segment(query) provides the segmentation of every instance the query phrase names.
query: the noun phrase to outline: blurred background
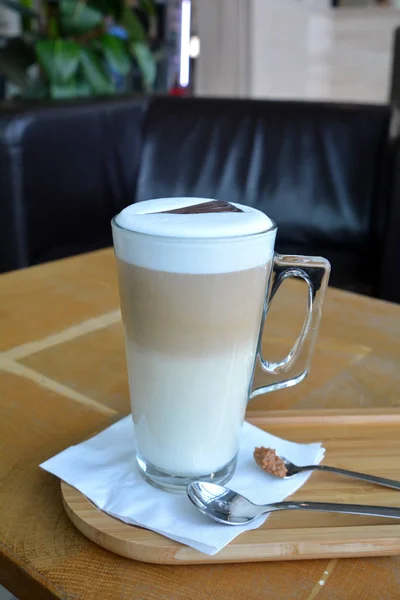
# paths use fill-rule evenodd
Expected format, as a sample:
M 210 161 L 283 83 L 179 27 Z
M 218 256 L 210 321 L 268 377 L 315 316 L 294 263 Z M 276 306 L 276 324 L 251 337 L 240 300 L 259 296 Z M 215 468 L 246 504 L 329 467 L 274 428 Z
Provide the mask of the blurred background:
M 0 0 L 0 273 L 111 246 L 110 218 L 130 203 L 157 197 L 184 196 L 224 199 L 257 207 L 278 222 L 278 252 L 325 256 L 332 262 L 331 285 L 400 303 L 400 263 L 394 259 L 400 251 L 400 0 Z
M 194 77 L 196 94 L 240 95 L 255 98 L 294 98 L 384 102 L 388 99 L 394 28 L 400 24 L 400 1 L 380 2 L 368 0 L 279 0 L 200 0 L 195 4 L 196 24 L 201 44 L 201 51 Z
M 115 0 L 101 0 L 86 3 L 75 0 L 0 0 L 0 68 L 2 97 L 76 97 L 109 92 L 106 79 L 101 72 L 105 62 L 111 72 L 114 93 L 148 90 L 183 95 L 201 95 L 258 98 L 295 98 L 385 102 L 388 96 L 394 30 L 400 23 L 400 0 L 129 0 L 125 3 Z M 82 47 L 92 40 L 91 48 L 106 60 L 101 66 L 87 58 L 83 82 L 73 86 L 66 72 L 64 85 L 52 86 L 50 80 L 57 77 L 51 57 L 74 76 L 73 58 L 76 48 L 65 46 L 71 40 Z M 36 80 L 38 68 L 42 70 L 41 82 L 51 86 L 27 85 L 24 75 Z M 87 89 L 87 78 L 96 79 L 96 66 L 98 71 L 94 90 Z M 126 40 L 134 42 L 125 53 L 123 44 Z M 54 39 L 60 40 L 59 47 L 53 50 Z M 105 31 L 108 35 L 107 41 L 101 38 Z

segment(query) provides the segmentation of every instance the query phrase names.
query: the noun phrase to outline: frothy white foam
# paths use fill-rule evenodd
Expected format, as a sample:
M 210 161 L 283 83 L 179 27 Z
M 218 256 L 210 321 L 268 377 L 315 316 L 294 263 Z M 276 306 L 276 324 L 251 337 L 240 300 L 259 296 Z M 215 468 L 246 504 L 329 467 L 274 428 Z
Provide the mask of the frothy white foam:
M 164 271 L 193 274 L 205 274 L 238 271 L 262 265 L 272 258 L 276 230 L 272 221 L 263 213 L 257 209 L 234 203 L 242 212 L 224 212 L 193 214 L 165 214 L 164 211 L 210 202 L 210 199 L 185 197 L 151 200 L 134 204 L 126 208 L 116 216 L 113 228 L 114 248 L 118 258 L 141 267 Z
M 146 201 L 134 204 L 124 209 L 116 218 L 117 224 L 121 227 L 141 233 L 160 236 L 183 238 L 200 238 L 231 237 L 249 235 L 269 230 L 273 225 L 272 221 L 263 213 L 256 209 L 238 204 L 232 204 L 244 212 L 226 212 L 191 214 L 166 214 L 162 212 L 210 202 L 210 199 L 198 198 L 166 198 Z

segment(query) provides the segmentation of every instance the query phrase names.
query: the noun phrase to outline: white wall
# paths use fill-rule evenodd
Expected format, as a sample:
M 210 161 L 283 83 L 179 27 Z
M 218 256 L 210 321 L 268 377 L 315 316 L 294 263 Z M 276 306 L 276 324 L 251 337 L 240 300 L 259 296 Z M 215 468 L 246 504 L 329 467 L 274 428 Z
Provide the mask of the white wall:
M 19 15 L 16 11 L 9 9 L 3 6 L 0 6 L 0 35 L 8 36 L 10 37 L 19 35 L 21 30 L 21 19 Z
M 200 56 L 197 62 L 195 89 L 197 95 L 216 96 L 231 96 L 238 97 L 248 95 L 250 90 L 250 60 L 248 55 L 250 26 L 249 11 L 253 0 L 197 0 L 196 7 L 197 23 L 201 44 Z
M 388 99 L 393 32 L 396 26 L 400 26 L 400 11 L 388 8 L 351 8 L 331 9 L 329 0 L 197 0 L 199 33 L 201 41 L 201 52 L 198 64 L 196 93 L 206 95 L 266 98 L 326 99 L 371 102 L 384 102 Z
M 251 66 L 252 70 L 250 96 L 262 98 L 268 97 L 283 98 L 306 98 L 326 95 L 329 91 L 328 72 L 324 57 L 328 55 L 333 39 L 333 26 L 332 11 L 325 2 L 313 3 L 296 0 L 252 0 L 253 7 L 251 28 L 252 58 Z
M 345 8 L 333 10 L 323 5 L 312 4 L 299 0 L 252 0 L 253 6 L 251 31 L 252 47 L 252 71 L 250 96 L 257 97 L 322 99 L 374 102 L 385 102 L 388 96 L 391 65 L 392 39 L 394 28 L 400 25 L 400 13 L 396 10 L 385 8 Z

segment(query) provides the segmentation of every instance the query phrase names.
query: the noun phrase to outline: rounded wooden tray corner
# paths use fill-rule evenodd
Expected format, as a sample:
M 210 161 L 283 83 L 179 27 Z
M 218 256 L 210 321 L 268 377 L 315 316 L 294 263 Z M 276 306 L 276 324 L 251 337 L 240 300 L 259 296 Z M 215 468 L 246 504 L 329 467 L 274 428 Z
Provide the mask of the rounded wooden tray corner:
M 62 481 L 61 490 L 63 505 L 68 516 L 77 529 L 93 542 L 110 551 L 124 557 L 145 562 L 168 564 L 174 564 L 176 560 L 175 556 L 183 546 L 181 544 L 149 530 L 125 523 L 109 515 L 98 508 L 83 494 L 77 489 Z

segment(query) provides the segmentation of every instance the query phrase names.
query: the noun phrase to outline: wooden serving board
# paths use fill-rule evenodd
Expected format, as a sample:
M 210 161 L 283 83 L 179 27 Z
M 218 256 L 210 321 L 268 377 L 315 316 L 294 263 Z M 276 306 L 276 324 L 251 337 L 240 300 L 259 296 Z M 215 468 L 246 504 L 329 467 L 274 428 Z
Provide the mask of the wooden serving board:
M 400 554 L 400 521 L 371 517 L 291 511 L 276 513 L 270 516 L 261 528 L 243 534 L 214 556 L 209 556 L 150 531 L 126 524 L 109 516 L 98 509 L 81 493 L 63 482 L 61 486 L 64 506 L 69 518 L 83 534 L 99 545 L 124 557 L 152 563 L 181 564 L 263 561 L 362 556 L 378 556 Z M 400 410 L 392 409 L 388 412 L 373 409 L 356 411 L 274 411 L 263 413 L 248 413 L 248 420 L 255 425 L 279 436 L 301 443 L 322 441 L 327 451 L 324 463 L 332 465 L 400 480 Z M 291 497 L 297 500 L 324 501 L 394 506 L 400 506 L 400 492 L 336 475 L 314 472 L 304 486 Z

